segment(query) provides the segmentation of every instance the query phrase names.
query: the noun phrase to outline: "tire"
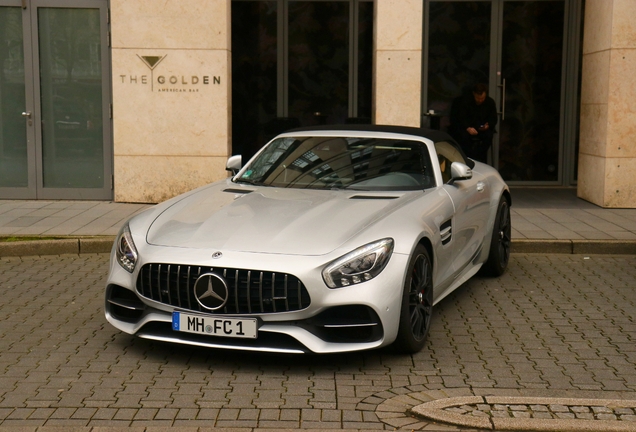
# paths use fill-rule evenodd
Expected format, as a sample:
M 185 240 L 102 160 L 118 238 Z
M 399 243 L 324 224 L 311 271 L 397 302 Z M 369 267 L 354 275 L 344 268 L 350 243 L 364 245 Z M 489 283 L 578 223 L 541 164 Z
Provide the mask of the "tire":
M 487 275 L 496 277 L 502 275 L 505 271 L 509 262 L 511 241 L 511 231 L 510 208 L 506 199 L 502 197 L 499 203 L 497 212 L 493 227 L 492 236 L 488 259 L 483 267 L 483 273 Z
M 433 305 L 433 295 L 432 266 L 428 251 L 424 246 L 418 244 L 409 262 L 403 292 L 398 332 L 394 345 L 396 351 L 404 353 L 416 353 L 424 347 L 431 324 Z

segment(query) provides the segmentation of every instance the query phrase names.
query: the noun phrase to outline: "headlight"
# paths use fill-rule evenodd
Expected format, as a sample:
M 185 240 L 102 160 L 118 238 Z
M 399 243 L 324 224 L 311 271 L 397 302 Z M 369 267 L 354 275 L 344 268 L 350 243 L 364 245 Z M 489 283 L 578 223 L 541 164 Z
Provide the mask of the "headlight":
M 387 238 L 363 246 L 339 258 L 331 263 L 323 270 L 322 275 L 325 282 L 330 288 L 339 288 L 367 281 L 378 275 L 385 267 L 388 262 L 393 250 L 393 239 Z
M 116 254 L 118 263 L 127 271 L 131 273 L 134 271 L 137 262 L 138 254 L 132 238 L 128 224 L 126 224 L 121 230 L 116 240 Z

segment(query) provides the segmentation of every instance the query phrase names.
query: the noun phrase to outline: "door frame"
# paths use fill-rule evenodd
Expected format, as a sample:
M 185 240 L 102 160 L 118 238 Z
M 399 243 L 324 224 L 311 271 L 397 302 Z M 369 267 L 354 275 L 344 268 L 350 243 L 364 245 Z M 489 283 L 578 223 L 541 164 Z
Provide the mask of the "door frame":
M 559 0 L 564 2 L 563 51 L 560 102 L 561 100 L 560 116 L 558 177 L 557 181 L 508 181 L 510 185 L 553 186 L 569 186 L 577 184 L 575 169 L 577 157 L 576 150 L 576 142 L 578 138 L 579 114 L 579 93 L 581 46 L 581 19 L 583 11 L 582 0 Z M 440 2 L 491 2 L 490 67 L 489 94 L 495 101 L 499 113 L 501 109 L 502 94 L 498 74 L 501 70 L 502 60 L 502 42 L 504 3 L 530 0 L 424 0 L 422 74 L 421 113 L 427 113 L 429 37 L 428 28 L 431 1 Z M 491 164 L 496 168 L 499 164 L 499 134 L 495 134 L 491 151 Z M 531 0 L 535 1 L 556 1 L 554 0 Z
M 0 0 L 0 6 L 21 6 L 22 12 L 25 71 L 25 111 L 31 111 L 32 126 L 27 126 L 28 177 L 29 181 L 27 188 L 0 188 L 1 198 L 30 199 L 44 199 L 53 200 L 57 199 L 80 200 L 113 200 L 113 172 L 112 117 L 111 112 L 112 90 L 109 26 L 109 5 L 107 0 Z M 43 172 L 43 154 L 41 106 L 41 92 L 40 73 L 38 13 L 38 8 L 98 9 L 100 14 L 100 23 L 102 90 L 102 116 L 103 132 L 102 136 L 103 158 L 103 188 L 72 188 L 44 187 Z
M 31 26 L 30 14 L 27 8 L 24 7 L 26 1 L 18 0 L 0 0 L 0 7 L 13 7 L 21 9 L 22 25 L 25 93 L 24 112 L 31 112 L 31 119 L 23 118 L 26 131 L 27 165 L 27 187 L 0 187 L 0 195 L 1 199 L 35 199 L 37 196 L 36 185 L 37 183 L 36 164 L 35 127 L 31 126 L 35 124 L 33 116 L 35 112 L 33 105 L 34 97 L 32 84 L 34 80 L 33 73 L 33 66 L 30 46 Z

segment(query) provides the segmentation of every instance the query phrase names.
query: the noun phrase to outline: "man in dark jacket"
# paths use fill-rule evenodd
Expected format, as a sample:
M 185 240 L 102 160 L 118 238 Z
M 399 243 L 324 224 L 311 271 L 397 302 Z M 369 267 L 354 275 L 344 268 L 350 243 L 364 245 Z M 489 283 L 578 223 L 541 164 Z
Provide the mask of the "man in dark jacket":
M 474 87 L 471 95 L 460 100 L 456 120 L 457 124 L 454 127 L 456 131 L 456 138 L 468 157 L 481 162 L 487 162 L 487 156 L 493 140 L 493 134 L 496 132 L 495 127 L 498 120 L 495 101 L 487 95 L 488 91 L 488 87 L 484 84 L 477 84 Z

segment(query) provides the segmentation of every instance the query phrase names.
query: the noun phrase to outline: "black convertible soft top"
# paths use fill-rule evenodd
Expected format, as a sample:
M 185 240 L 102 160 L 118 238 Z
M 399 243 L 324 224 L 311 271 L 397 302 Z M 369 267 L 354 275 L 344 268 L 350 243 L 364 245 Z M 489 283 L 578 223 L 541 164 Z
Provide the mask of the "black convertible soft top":
M 421 128 L 401 126 L 387 125 L 350 124 L 352 125 L 324 125 L 318 126 L 297 128 L 285 131 L 284 133 L 315 131 L 348 131 L 397 133 L 427 138 L 435 142 L 446 141 L 454 141 L 449 134 L 441 131 Z

